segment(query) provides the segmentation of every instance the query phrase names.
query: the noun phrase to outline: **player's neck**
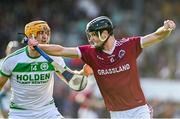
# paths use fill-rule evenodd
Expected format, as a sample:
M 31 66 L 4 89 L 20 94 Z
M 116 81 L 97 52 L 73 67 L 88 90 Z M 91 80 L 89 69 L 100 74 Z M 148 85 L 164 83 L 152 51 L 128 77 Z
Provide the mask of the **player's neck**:
M 36 51 L 29 48 L 31 47 L 28 47 L 28 55 L 31 57 L 39 57 L 41 55 Z
M 102 50 L 109 52 L 107 51 L 111 51 L 112 50 L 114 46 L 115 40 L 114 36 L 111 36 L 108 40 L 104 45 L 104 49 Z

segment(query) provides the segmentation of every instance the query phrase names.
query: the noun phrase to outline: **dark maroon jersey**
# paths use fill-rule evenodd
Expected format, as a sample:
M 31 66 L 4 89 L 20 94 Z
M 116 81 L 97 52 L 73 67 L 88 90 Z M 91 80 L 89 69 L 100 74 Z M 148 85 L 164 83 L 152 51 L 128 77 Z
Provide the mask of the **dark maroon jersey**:
M 119 111 L 126 110 L 139 106 L 146 104 L 146 101 L 140 85 L 136 60 L 140 53 L 141 53 L 142 49 L 140 46 L 140 37 L 132 37 L 128 38 L 124 38 L 120 40 L 116 40 L 115 44 L 115 48 L 112 54 L 108 54 L 103 51 L 99 51 L 89 45 L 80 46 L 79 48 L 81 53 L 82 57 L 81 57 L 84 62 L 92 67 L 97 83 L 104 99 L 107 108 L 111 111 Z

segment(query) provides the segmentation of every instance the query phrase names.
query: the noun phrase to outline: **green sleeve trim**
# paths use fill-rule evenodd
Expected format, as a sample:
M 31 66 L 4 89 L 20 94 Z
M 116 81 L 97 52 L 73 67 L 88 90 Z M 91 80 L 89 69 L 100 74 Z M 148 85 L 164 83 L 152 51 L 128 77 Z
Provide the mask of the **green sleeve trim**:
M 2 75 L 6 77 L 10 77 L 12 75 L 8 75 L 4 73 L 0 70 L 0 75 Z

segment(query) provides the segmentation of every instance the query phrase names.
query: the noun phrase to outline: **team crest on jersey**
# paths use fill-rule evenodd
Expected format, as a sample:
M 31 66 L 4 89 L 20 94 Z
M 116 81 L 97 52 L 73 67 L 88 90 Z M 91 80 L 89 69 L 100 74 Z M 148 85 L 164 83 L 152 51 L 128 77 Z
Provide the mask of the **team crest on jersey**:
M 47 63 L 42 63 L 40 66 L 41 69 L 43 70 L 47 70 L 48 68 L 49 67 Z
M 123 49 L 120 50 L 118 55 L 121 60 L 123 58 L 125 54 L 125 50 L 121 50 Z

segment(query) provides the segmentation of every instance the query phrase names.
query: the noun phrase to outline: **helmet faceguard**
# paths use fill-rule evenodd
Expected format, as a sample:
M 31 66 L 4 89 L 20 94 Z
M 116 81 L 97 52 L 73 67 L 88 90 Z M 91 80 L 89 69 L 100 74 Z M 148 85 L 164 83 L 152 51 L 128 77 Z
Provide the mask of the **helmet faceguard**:
M 95 46 L 96 47 L 102 47 L 109 38 L 112 34 L 113 36 L 113 25 L 111 21 L 108 17 L 104 16 L 99 16 L 101 17 L 98 17 L 89 22 L 86 27 L 86 34 L 89 42 L 90 35 L 88 34 L 91 32 L 95 32 L 96 36 L 97 35 L 101 42 L 98 44 L 91 42 L 90 43 L 90 44 Z M 106 38 L 102 38 L 101 35 L 101 33 L 105 30 L 107 30 L 109 34 L 110 35 Z
M 39 20 L 38 21 L 34 21 L 29 23 L 25 25 L 25 31 L 24 31 L 27 36 L 30 37 L 32 36 L 33 33 L 35 38 L 36 37 L 37 37 L 38 32 L 43 31 L 49 34 L 50 36 L 50 28 L 47 23 L 47 22 Z

